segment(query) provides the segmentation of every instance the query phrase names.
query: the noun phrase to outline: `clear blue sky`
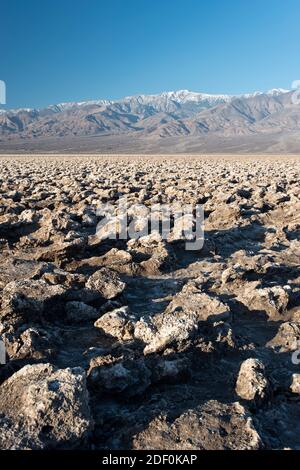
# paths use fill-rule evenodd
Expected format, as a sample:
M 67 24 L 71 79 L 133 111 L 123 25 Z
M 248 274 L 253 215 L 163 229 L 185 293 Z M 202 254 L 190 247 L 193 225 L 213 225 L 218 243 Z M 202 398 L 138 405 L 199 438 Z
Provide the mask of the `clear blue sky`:
M 280 87 L 289 88 L 293 80 L 300 79 L 300 0 L 145 0 L 0 0 L 0 78 L 7 82 L 7 99 L 9 107 L 32 106 L 40 107 L 51 103 L 98 98 L 116 99 L 126 95 L 142 93 L 152 93 L 176 89 L 187 89 L 212 93 L 241 93 Z

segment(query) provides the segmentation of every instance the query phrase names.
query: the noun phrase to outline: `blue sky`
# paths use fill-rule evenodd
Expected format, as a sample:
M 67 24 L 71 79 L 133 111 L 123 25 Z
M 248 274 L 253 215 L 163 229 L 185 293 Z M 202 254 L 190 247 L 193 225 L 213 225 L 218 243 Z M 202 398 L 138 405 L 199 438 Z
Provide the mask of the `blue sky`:
M 7 103 L 9 107 L 32 106 L 40 107 L 52 103 L 100 98 L 116 99 L 126 95 L 145 93 L 155 93 L 167 90 L 182 89 L 212 93 L 241 93 L 278 87 L 289 88 L 293 80 L 300 79 L 300 4 L 299 0 L 189 0 L 1 0 L 0 7 L 0 79 L 5 80 L 7 85 Z

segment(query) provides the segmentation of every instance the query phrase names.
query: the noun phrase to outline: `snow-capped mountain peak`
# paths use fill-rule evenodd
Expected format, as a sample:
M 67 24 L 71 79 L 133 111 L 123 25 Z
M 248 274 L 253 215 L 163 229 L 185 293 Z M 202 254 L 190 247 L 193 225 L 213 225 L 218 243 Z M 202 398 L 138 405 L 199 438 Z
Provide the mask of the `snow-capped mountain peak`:
M 62 103 L 41 109 L 6 110 L 0 113 L 0 139 L 2 143 L 11 139 L 36 142 L 40 139 L 59 139 L 60 143 L 65 139 L 76 137 L 76 139 L 103 136 L 131 138 L 135 135 L 137 139 L 173 137 L 179 139 L 192 138 L 200 141 L 209 137 L 259 136 L 278 132 L 285 133 L 299 132 L 300 124 L 300 115 L 299 106 L 294 106 L 288 90 L 280 89 L 237 95 L 198 93 L 184 89 L 175 91 L 169 91 L 158 94 L 129 96 L 119 100 L 98 100 Z
M 282 94 L 288 93 L 290 90 L 285 89 L 281 88 L 275 88 L 270 90 L 265 94 L 273 96 L 278 96 Z
M 80 107 L 91 106 L 95 105 L 100 106 L 107 106 L 113 103 L 112 101 L 108 100 L 101 99 L 99 100 L 92 100 L 77 102 L 65 102 L 53 105 L 48 106 L 48 109 L 51 109 L 59 112 L 69 110 L 73 108 Z
M 265 92 L 257 92 L 246 94 L 235 95 L 223 94 L 212 94 L 190 91 L 185 89 L 181 90 L 164 92 L 157 94 L 144 94 L 129 96 L 115 101 L 102 99 L 77 102 L 64 102 L 48 106 L 46 110 L 54 111 L 58 113 L 78 108 L 84 108 L 90 106 L 108 107 L 114 104 L 122 104 L 152 106 L 156 109 L 168 109 L 172 104 L 179 105 L 192 104 L 200 106 L 202 108 L 208 108 L 220 104 L 227 103 L 237 98 L 244 98 L 246 99 L 261 95 L 276 96 L 289 92 L 289 90 L 279 88 L 275 88 Z M 23 108 L 21 109 L 1 109 L 0 114 L 25 112 L 29 113 L 42 111 L 31 108 Z

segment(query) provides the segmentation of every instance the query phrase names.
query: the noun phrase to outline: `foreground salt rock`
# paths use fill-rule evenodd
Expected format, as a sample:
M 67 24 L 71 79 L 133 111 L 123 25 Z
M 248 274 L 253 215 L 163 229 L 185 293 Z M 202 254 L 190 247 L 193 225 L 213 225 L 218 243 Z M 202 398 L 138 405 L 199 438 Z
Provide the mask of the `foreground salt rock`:
M 292 377 L 292 382 L 290 386 L 290 389 L 292 393 L 299 395 L 300 393 L 300 374 L 293 374 Z
M 133 339 L 134 333 L 134 318 L 129 312 L 129 308 L 126 306 L 118 308 L 106 313 L 99 318 L 94 324 L 95 327 L 103 330 L 105 334 L 112 336 L 119 340 L 124 341 Z
M 110 394 L 120 394 L 124 397 L 132 397 L 143 393 L 151 384 L 151 372 L 145 364 L 144 359 L 129 359 L 109 364 L 105 364 L 103 360 L 97 361 L 97 358 L 91 363 L 88 376 L 91 386 L 97 390 L 99 394 L 104 392 Z
M 250 358 L 242 363 L 239 371 L 235 389 L 238 396 L 245 400 L 252 401 L 262 401 L 267 398 L 267 397 L 270 392 L 270 385 L 266 376 L 265 367 L 263 363 L 257 359 Z
M 18 281 L 13 281 L 6 285 L 2 292 L 2 310 L 0 316 L 2 322 L 7 325 L 18 324 L 31 321 L 38 322 L 45 318 L 50 318 L 53 313 L 61 303 L 66 291 L 65 287 L 58 285 L 52 286 L 42 280 L 22 280 Z
M 298 349 L 300 344 L 300 324 L 293 322 L 285 322 L 280 325 L 277 333 L 275 337 L 270 341 L 269 340 L 268 346 L 275 348 L 278 348 L 281 352 L 285 352 L 294 351 Z
M 197 331 L 199 322 L 213 322 L 216 320 L 227 320 L 230 316 L 230 308 L 219 300 L 201 291 L 193 281 L 184 286 L 181 292 L 177 294 L 164 312 L 155 316 L 148 320 L 142 318 L 135 326 L 135 337 L 146 344 L 144 351 L 145 354 L 160 352 L 173 342 L 179 343 L 189 338 L 193 333 Z
M 85 304 L 84 302 L 74 301 L 70 301 L 65 304 L 65 311 L 68 321 L 74 323 L 80 323 L 85 322 L 91 320 L 95 320 L 99 314 L 98 310 L 89 305 Z
M 56 353 L 56 347 L 59 342 L 59 338 L 54 337 L 53 331 L 49 332 L 47 328 L 43 328 L 39 326 L 34 326 L 26 325 L 12 332 L 6 332 L 1 335 L 5 345 L 6 351 L 10 358 L 16 360 L 24 359 L 47 360 Z
M 140 262 L 138 270 L 142 273 L 151 274 L 156 274 L 173 266 L 177 260 L 171 246 L 164 241 L 158 232 L 154 231 L 153 233 L 141 237 L 137 239 L 132 239 L 127 242 L 128 248 L 133 258 L 133 259 L 140 256 L 147 258 Z
M 289 300 L 289 295 L 287 291 L 282 287 L 278 286 L 263 288 L 260 287 L 259 283 L 255 282 L 247 286 L 243 292 L 238 296 L 239 300 L 247 306 L 251 310 L 256 310 L 266 312 L 269 318 L 273 320 L 277 320 L 283 318 L 283 314 L 285 313 Z
M 45 156 L 0 156 L 0 333 L 7 363 L 0 366 L 1 409 L 0 416 L 0 448 L 93 448 L 97 449 L 166 448 L 237 448 L 298 449 L 300 436 L 298 353 L 300 341 L 300 217 L 299 158 L 282 155 L 277 157 L 149 156 Z M 195 224 L 190 215 L 177 220 L 173 209 L 168 236 L 163 236 L 158 223 L 166 220 L 157 213 L 157 204 L 176 206 L 202 204 L 205 216 L 204 248 L 194 251 L 186 250 L 184 230 Z M 112 210 L 107 228 L 125 214 L 118 203 L 128 202 L 128 222 L 139 238 L 96 236 L 103 220 L 101 211 L 108 204 Z M 46 401 L 46 414 L 37 420 L 38 398 Z M 155 206 L 156 227 L 146 234 L 151 222 L 150 211 Z M 61 385 L 59 390 L 48 390 L 53 377 Z M 85 423 L 79 431 L 69 424 L 77 419 Z M 88 413 L 84 413 L 86 390 L 90 396 Z M 25 365 L 27 376 L 17 379 Z M 30 372 L 48 366 L 49 372 Z M 78 378 L 78 393 L 73 389 Z M 82 384 L 87 374 L 87 386 Z
M 96 256 L 89 258 L 84 259 L 74 262 L 74 266 L 79 268 L 94 267 L 106 267 L 110 268 L 119 273 L 125 273 L 130 274 L 135 272 L 137 268 L 133 262 L 132 257 L 130 253 L 124 250 L 120 250 L 116 248 L 113 248 L 101 256 Z
M 101 294 L 103 298 L 108 299 L 112 299 L 122 293 L 125 288 L 125 283 L 121 281 L 119 275 L 115 272 L 107 268 L 102 268 L 95 272 L 88 280 L 86 284 L 87 289 L 97 292 Z
M 167 359 L 161 358 L 156 361 L 152 371 L 152 380 L 154 383 L 158 382 L 170 384 L 184 382 L 191 376 L 190 363 L 188 359 L 184 358 L 172 359 Z
M 161 416 L 152 421 L 149 425 L 147 429 L 141 432 L 134 437 L 133 444 L 133 449 L 176 450 L 256 450 L 262 447 L 261 438 L 256 430 L 252 419 L 243 406 L 237 402 L 230 404 L 224 404 L 212 400 L 193 410 L 188 410 L 180 416 L 170 425 L 165 416 Z
M 25 430 L 22 424 L 16 423 L 10 419 L 3 415 L 0 415 L 0 444 L 1 450 L 39 450 L 43 449 L 43 443 L 38 436 L 33 436 Z
M 26 365 L 0 386 L 0 414 L 5 424 L 0 431 L 0 438 L 3 448 L 14 448 L 49 449 L 53 448 L 72 449 L 86 444 L 87 439 L 92 427 L 92 420 L 89 405 L 89 397 L 86 386 L 85 372 L 80 368 L 57 370 L 50 364 Z M 12 438 L 15 434 L 19 435 L 17 441 Z

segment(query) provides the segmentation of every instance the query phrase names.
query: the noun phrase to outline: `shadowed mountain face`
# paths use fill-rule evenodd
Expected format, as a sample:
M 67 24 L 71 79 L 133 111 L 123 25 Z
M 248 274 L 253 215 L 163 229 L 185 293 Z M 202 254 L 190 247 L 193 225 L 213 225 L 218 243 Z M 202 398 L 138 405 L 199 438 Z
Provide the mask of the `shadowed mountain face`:
M 255 93 L 251 95 L 232 96 L 224 95 L 210 95 L 185 91 L 163 93 L 159 95 L 143 95 L 125 98 L 118 101 L 107 101 L 103 100 L 55 105 L 40 110 L 26 109 L 2 111 L 0 115 L 0 150 L 52 150 L 79 149 L 82 145 L 86 151 L 95 151 L 99 150 L 122 151 L 122 147 L 138 151 L 144 147 L 148 150 L 179 151 L 223 151 L 230 150 L 245 151 L 254 145 L 253 151 L 297 151 L 298 145 L 297 133 L 300 127 L 300 106 L 293 103 L 292 92 L 278 89 L 265 93 Z M 70 147 L 70 140 L 75 139 L 76 147 Z M 128 138 L 132 147 L 128 147 Z

